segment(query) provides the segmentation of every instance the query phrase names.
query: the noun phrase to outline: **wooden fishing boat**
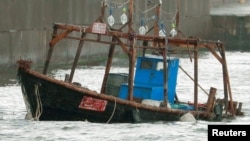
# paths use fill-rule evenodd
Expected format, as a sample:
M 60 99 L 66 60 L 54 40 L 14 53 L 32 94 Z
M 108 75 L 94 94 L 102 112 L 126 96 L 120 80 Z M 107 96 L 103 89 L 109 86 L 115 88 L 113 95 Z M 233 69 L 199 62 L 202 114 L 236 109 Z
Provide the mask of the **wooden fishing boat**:
M 186 117 L 197 120 L 220 121 L 226 118 L 231 118 L 245 114 L 241 110 L 242 106 L 241 102 L 234 101 L 232 95 L 224 45 L 223 42 L 204 40 L 197 38 L 188 38 L 179 36 L 179 33 L 173 37 L 167 36 L 159 36 L 159 24 L 156 23 L 153 27 L 155 35 L 137 34 L 133 29 L 132 21 L 133 17 L 133 0 L 131 0 L 127 3 L 129 6 L 129 14 L 128 21 L 118 29 L 114 29 L 104 21 L 104 13 L 106 6 L 105 0 L 102 4 L 101 16 L 89 26 L 58 23 L 54 23 L 54 29 L 52 38 L 49 45 L 48 55 L 42 72 L 35 71 L 31 69 L 32 62 L 27 60 L 18 60 L 18 78 L 22 91 L 27 111 L 27 118 L 36 120 L 81 121 L 87 120 L 91 122 L 110 123 L 133 123 L 163 121 L 179 121 Z M 72 82 L 74 75 L 81 53 L 82 48 L 85 42 L 89 42 L 105 44 L 109 44 L 109 51 L 100 92 L 97 92 L 81 86 L 80 83 Z M 221 65 L 223 78 L 224 94 L 224 98 L 219 100 L 216 96 L 217 88 L 211 87 L 206 103 L 200 103 L 198 97 L 198 90 L 200 86 L 198 82 L 198 54 L 201 49 L 205 49 L 212 54 Z M 70 39 L 79 41 L 78 47 L 72 67 L 69 75 L 65 75 L 65 81 L 58 80 L 47 74 L 48 69 L 52 56 L 56 44 L 65 39 Z M 194 85 L 193 102 L 184 102 L 179 99 L 176 92 L 177 78 L 179 69 L 184 70 L 179 65 L 179 61 L 182 57 L 169 57 L 170 54 L 177 54 L 180 52 L 189 54 L 194 63 L 194 70 L 193 81 Z M 115 50 L 119 46 L 129 59 L 129 73 L 110 73 Z M 78 34 L 70 34 L 75 32 L 81 33 L 80 37 L 73 36 Z M 176 24 L 177 30 L 179 25 L 177 20 Z M 156 6 L 156 9 L 160 7 L 161 3 Z M 117 89 L 111 89 L 115 85 Z M 125 27 L 128 31 L 124 32 Z M 85 76 L 76 76 L 80 78 Z

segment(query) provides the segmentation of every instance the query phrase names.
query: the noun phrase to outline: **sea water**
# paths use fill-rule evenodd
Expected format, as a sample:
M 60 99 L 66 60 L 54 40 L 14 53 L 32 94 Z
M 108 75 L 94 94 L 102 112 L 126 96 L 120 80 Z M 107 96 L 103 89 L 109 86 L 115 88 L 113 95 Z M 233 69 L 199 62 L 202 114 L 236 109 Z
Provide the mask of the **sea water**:
M 208 125 L 214 123 L 205 121 L 198 120 L 194 122 L 183 122 L 179 121 L 173 122 L 158 122 L 134 124 L 126 123 L 119 124 L 91 123 L 87 121 L 40 121 L 26 120 L 25 117 L 26 111 L 21 92 L 20 86 L 12 76 L 8 81 L 1 79 L 0 94 L 0 141 L 86 141 L 165 141 L 169 140 L 174 141 L 202 141 L 207 140 L 207 136 Z M 242 111 L 245 113 L 245 116 L 236 118 L 232 120 L 226 120 L 215 124 L 250 124 L 250 52 L 233 52 L 226 52 L 228 68 L 230 79 L 230 84 L 232 91 L 234 101 L 238 101 L 243 103 Z M 208 92 L 211 86 L 217 88 L 217 97 L 222 98 L 223 96 L 222 91 L 218 90 L 223 87 L 221 79 L 221 65 L 216 61 L 212 55 L 206 54 L 202 54 L 199 63 L 199 84 L 201 88 L 199 88 L 199 100 L 206 102 L 207 98 L 206 94 L 202 89 Z M 75 77 L 72 81 L 80 82 L 84 87 L 88 87 L 97 91 L 100 91 L 100 84 L 103 78 L 104 71 L 104 67 L 99 67 L 95 66 L 89 67 L 80 67 L 75 71 L 75 76 L 82 76 L 86 79 L 79 77 Z M 177 93 L 180 100 L 187 101 L 192 101 L 193 85 L 192 81 L 183 71 L 179 70 L 177 85 Z M 65 74 L 70 72 L 70 69 L 56 69 L 49 73 L 57 78 L 64 80 Z M 188 57 L 181 60 L 180 64 L 188 73 L 192 74 L 189 67 L 192 69 L 191 61 Z M 110 71 L 114 72 L 126 73 L 128 68 L 117 66 Z M 0 76 L 5 76 L 5 74 L 0 74 Z

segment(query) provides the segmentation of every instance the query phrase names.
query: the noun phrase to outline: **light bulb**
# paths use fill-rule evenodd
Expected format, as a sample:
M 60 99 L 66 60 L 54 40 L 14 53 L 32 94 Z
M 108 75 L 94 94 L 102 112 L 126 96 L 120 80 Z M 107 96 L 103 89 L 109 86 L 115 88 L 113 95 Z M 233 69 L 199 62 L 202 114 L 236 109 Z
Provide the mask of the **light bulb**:
M 170 35 L 173 37 L 177 35 L 177 32 L 175 28 L 172 28 L 170 32 Z
M 161 29 L 159 32 L 159 36 L 161 37 L 165 37 L 166 36 L 164 31 Z
M 120 18 L 122 24 L 125 24 L 128 20 L 127 15 L 124 13 L 123 13 Z
M 146 33 L 146 28 L 144 26 L 140 26 L 139 31 L 140 36 L 141 35 L 145 35 Z
M 159 0 L 159 4 L 161 5 L 162 4 L 162 0 Z
M 115 22 L 115 20 L 113 16 L 111 14 L 108 18 L 108 24 L 111 26 L 113 26 Z
M 160 23 L 159 28 L 160 26 L 159 35 L 161 37 L 166 37 L 166 31 L 165 31 L 163 23 Z

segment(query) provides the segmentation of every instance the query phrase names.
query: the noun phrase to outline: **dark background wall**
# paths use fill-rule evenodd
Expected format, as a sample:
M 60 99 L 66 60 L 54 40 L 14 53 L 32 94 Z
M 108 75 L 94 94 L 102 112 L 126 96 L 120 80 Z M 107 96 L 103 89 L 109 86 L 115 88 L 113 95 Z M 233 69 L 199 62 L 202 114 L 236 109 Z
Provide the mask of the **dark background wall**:
M 210 11 L 212 26 L 210 34 L 208 38 L 215 40 L 219 40 L 224 41 L 225 45 L 227 48 L 227 50 L 248 51 L 250 51 L 250 15 L 249 11 L 250 7 L 250 1 L 248 0 L 236 0 L 234 1 L 230 1 L 229 3 L 225 3 L 222 5 L 216 5 L 210 4 L 212 5 Z
M 0 15 L 1 19 L 0 30 L 0 64 L 11 63 L 15 63 L 16 60 L 20 58 L 27 59 L 31 59 L 35 62 L 39 62 L 44 60 L 46 51 L 52 32 L 52 24 L 55 22 L 69 23 L 78 24 L 87 24 L 94 20 L 98 16 L 99 12 L 100 4 L 100 0 L 0 0 Z M 63 52 L 62 57 L 68 56 L 67 50 Z M 64 43 L 66 47 L 70 43 Z
M 51 38 L 52 30 L 52 24 L 56 22 L 74 24 L 79 24 L 88 25 L 99 16 L 100 10 L 101 0 L 0 0 L 0 20 L 1 18 L 0 27 L 0 65 L 11 65 L 15 64 L 16 60 L 20 58 L 25 59 L 30 59 L 36 63 L 43 63 L 46 57 L 46 52 L 48 48 L 48 43 Z M 233 1 L 231 0 L 181 0 L 181 10 L 180 8 L 181 15 L 180 22 L 181 30 L 186 36 L 207 37 L 210 32 L 211 26 L 212 26 L 211 17 L 209 13 L 210 6 L 217 6 L 223 3 Z M 73 57 L 77 46 L 77 43 L 69 41 L 59 43 L 61 52 L 53 55 L 57 58 L 66 62 Z M 85 55 L 92 55 L 105 53 L 108 50 L 104 48 L 93 48 L 98 45 L 86 44 L 82 54 Z M 176 11 L 176 0 L 162 0 L 163 2 L 162 9 L 167 12 Z M 141 9 L 150 8 L 146 5 L 147 0 L 134 0 L 137 6 L 137 10 Z M 158 0 L 151 0 L 153 2 L 157 4 Z M 67 48 L 69 46 L 73 48 Z

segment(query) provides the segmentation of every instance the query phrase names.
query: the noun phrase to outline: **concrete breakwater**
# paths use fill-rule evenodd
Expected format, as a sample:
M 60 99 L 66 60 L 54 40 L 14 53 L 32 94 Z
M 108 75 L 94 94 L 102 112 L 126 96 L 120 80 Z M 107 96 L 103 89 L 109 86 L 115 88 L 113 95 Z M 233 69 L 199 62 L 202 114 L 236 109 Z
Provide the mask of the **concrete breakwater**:
M 240 0 L 225 4 L 218 6 L 214 6 L 210 8 L 210 11 L 212 26 L 211 32 L 209 36 L 210 39 L 214 39 L 225 41 L 225 45 L 231 50 L 249 51 L 250 49 L 250 1 L 244 0 Z
M 96 19 L 100 14 L 100 0 L 76 0 L 72 1 L 66 0 L 53 0 L 49 1 L 41 0 L 10 0 L 0 0 L 0 16 L 1 20 L 0 29 L 0 65 L 10 64 L 9 65 L 15 64 L 16 60 L 20 58 L 25 59 L 30 59 L 35 63 L 39 64 L 44 62 L 48 48 L 48 43 L 51 38 L 52 30 L 52 25 L 54 22 L 74 24 L 88 25 Z M 228 27 L 221 17 L 210 15 L 210 7 L 218 7 L 226 3 L 234 3 L 236 0 L 180 0 L 180 29 L 186 36 L 190 36 L 203 38 L 214 39 L 218 38 L 222 40 L 229 39 L 224 37 L 225 33 L 227 33 L 223 26 Z M 76 49 L 78 43 L 70 40 L 65 42 L 60 42 L 60 48 L 55 48 L 61 50 L 60 52 L 52 55 L 56 58 L 56 62 L 67 63 L 74 57 Z M 94 59 L 97 54 L 102 54 L 108 52 L 107 48 L 94 48 L 96 45 L 86 43 L 82 52 L 82 55 L 88 56 L 92 56 L 91 59 Z M 135 0 L 136 9 L 137 15 L 140 15 L 139 11 L 149 9 L 151 4 L 160 2 L 157 0 L 142 0 Z M 168 12 L 176 12 L 176 1 L 172 0 L 163 0 L 162 10 Z M 232 21 L 239 22 L 239 19 L 232 18 L 228 21 L 233 24 Z M 230 35 L 238 35 L 238 31 L 234 31 Z M 243 18 L 243 21 L 247 23 L 250 18 Z M 245 36 L 250 34 L 245 32 L 241 34 Z M 227 20 L 229 19 L 227 17 L 221 16 Z M 123 0 L 114 0 L 120 2 Z M 107 9 L 106 15 L 109 14 Z

